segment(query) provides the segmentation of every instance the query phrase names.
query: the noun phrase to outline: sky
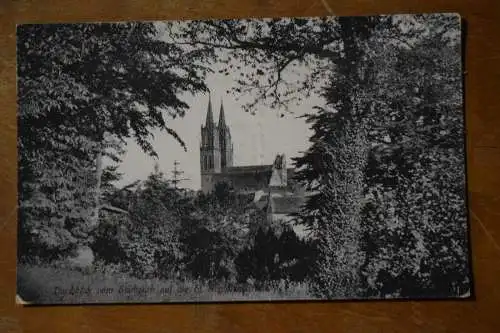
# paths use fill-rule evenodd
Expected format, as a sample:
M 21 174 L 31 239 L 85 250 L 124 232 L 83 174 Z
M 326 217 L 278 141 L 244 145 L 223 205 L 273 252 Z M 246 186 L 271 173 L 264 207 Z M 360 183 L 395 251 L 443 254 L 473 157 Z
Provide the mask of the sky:
M 241 106 L 250 99 L 239 101 L 236 96 L 225 93 L 234 86 L 233 77 L 219 73 L 222 63 L 211 63 L 212 72 L 207 75 L 205 83 L 210 92 L 215 123 L 218 121 L 221 99 L 224 105 L 226 123 L 230 129 L 234 148 L 233 165 L 238 166 L 272 164 L 277 154 L 286 154 L 288 167 L 292 165 L 290 158 L 300 156 L 309 146 L 309 137 L 313 134 L 303 118 L 297 118 L 301 115 L 314 112 L 313 106 L 324 105 L 322 99 L 314 95 L 296 105 L 289 105 L 289 112 L 282 117 L 280 112 L 261 105 L 257 106 L 255 115 L 245 112 Z M 208 93 L 194 95 L 186 93 L 179 98 L 189 105 L 185 117 L 167 120 L 167 125 L 174 130 L 186 144 L 187 151 L 172 137 L 165 132 L 157 130 L 152 133 L 154 137 L 152 144 L 158 155 L 158 160 L 143 153 L 139 146 L 131 140 L 127 142 L 127 151 L 118 170 L 124 177 L 115 185 L 123 186 L 138 180 L 146 179 L 153 170 L 156 162 L 159 168 L 167 177 L 171 178 L 175 160 L 179 162 L 178 168 L 185 173 L 180 177 L 185 179 L 179 186 L 196 190 L 201 188 L 200 165 L 200 152 L 201 126 L 205 121 L 209 97 Z M 308 74 L 310 69 L 300 66 L 290 67 L 284 71 L 282 79 L 295 81 Z M 172 42 L 166 30 L 159 24 L 160 39 Z M 215 51 L 223 59 L 227 57 L 226 51 L 220 49 Z M 245 67 L 238 59 L 232 59 L 233 65 Z
M 215 121 L 218 121 L 221 99 L 223 100 L 226 122 L 230 128 L 234 147 L 234 166 L 272 164 L 277 153 L 284 153 L 288 160 L 287 165 L 291 166 L 291 157 L 296 157 L 308 148 L 311 134 L 310 125 L 305 123 L 305 119 L 296 117 L 304 114 L 313 112 L 313 106 L 322 104 L 322 100 L 315 96 L 303 101 L 299 106 L 290 107 L 291 114 L 280 117 L 277 111 L 263 106 L 258 106 L 255 116 L 243 111 L 240 101 L 234 96 L 225 93 L 233 84 L 231 77 L 218 74 L 211 74 L 207 77 L 206 84 L 210 91 Z M 146 179 L 153 169 L 156 162 L 167 177 L 171 178 L 175 160 L 179 161 L 179 169 L 185 173 L 181 177 L 186 179 L 179 186 L 196 190 L 200 189 L 201 182 L 200 175 L 199 149 L 201 132 L 200 128 L 205 122 L 209 97 L 208 93 L 195 95 L 186 94 L 181 98 L 190 106 L 184 117 L 175 119 L 169 121 L 169 126 L 175 130 L 186 144 L 188 151 L 184 150 L 176 140 L 165 132 L 157 130 L 153 132 L 154 138 L 152 143 L 158 155 L 158 160 L 148 156 L 132 141 L 127 142 L 127 151 L 118 170 L 124 177 L 115 185 L 124 186 L 136 180 Z

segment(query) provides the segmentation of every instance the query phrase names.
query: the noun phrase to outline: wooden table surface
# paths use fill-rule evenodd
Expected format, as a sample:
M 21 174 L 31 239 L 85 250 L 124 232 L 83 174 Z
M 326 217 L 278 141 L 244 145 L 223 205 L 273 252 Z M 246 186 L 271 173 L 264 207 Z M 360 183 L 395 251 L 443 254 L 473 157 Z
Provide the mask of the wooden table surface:
M 0 264 L 0 332 L 163 332 L 167 333 L 196 332 L 347 332 L 500 332 L 500 2 L 495 0 L 393 0 L 311 0 L 307 1 L 243 0 L 165 0 L 161 1 L 133 0 L 50 0 L 40 1 L 18 0 L 0 0 Z M 466 114 L 468 138 L 468 178 L 473 259 L 476 299 L 472 301 L 430 301 L 420 302 L 406 301 L 303 303 L 207 304 L 201 305 L 70 306 L 24 308 L 14 304 L 15 290 L 16 214 L 16 119 L 15 25 L 19 23 L 204 18 L 264 17 L 275 16 L 358 15 L 368 14 L 434 12 L 459 12 L 468 22 L 466 61 Z

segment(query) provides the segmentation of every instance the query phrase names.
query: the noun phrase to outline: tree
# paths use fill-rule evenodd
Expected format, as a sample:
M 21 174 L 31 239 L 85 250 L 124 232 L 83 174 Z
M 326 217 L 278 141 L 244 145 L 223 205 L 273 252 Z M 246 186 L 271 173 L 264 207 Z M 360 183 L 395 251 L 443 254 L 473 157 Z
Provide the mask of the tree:
M 377 260 L 364 254 L 367 249 L 364 233 L 371 229 L 363 223 L 368 186 L 366 171 L 373 145 L 380 149 L 389 132 L 403 134 L 405 130 L 417 128 L 408 115 L 413 107 L 423 112 L 432 114 L 437 101 L 427 96 L 432 90 L 416 87 L 418 97 L 407 90 L 415 73 L 421 72 L 425 63 L 419 62 L 419 43 L 426 38 L 444 41 L 450 38 L 446 31 L 459 25 L 457 17 L 448 15 L 407 16 L 342 18 L 248 20 L 244 21 L 228 20 L 223 21 L 195 22 L 186 31 L 171 33 L 172 39 L 186 39 L 189 44 L 215 47 L 226 50 L 224 74 L 239 73 L 234 91 L 242 94 L 249 93 L 257 97 L 246 105 L 246 111 L 253 111 L 258 102 L 286 109 L 289 104 L 313 92 L 320 93 L 326 101 L 326 106 L 307 118 L 314 132 L 311 148 L 300 158 L 295 161 L 297 167 L 303 169 L 298 175 L 299 180 L 305 180 L 316 194 L 308 202 L 302 213 L 302 221 L 310 226 L 319 238 L 319 250 L 314 291 L 321 297 L 360 297 L 364 292 L 365 276 L 362 267 L 367 260 L 373 263 Z M 411 140 L 424 137 L 428 127 L 417 136 L 402 137 L 409 146 L 423 143 Z M 307 75 L 295 76 L 286 70 L 298 66 L 307 67 Z M 393 63 L 398 57 L 416 62 L 398 74 L 399 67 L 405 67 L 404 61 Z M 394 198 L 388 197 L 375 205 L 381 207 Z M 464 225 L 460 218 L 453 221 L 462 229 Z M 457 207 L 463 207 L 463 202 L 455 196 Z M 464 240 L 463 233 L 457 232 L 452 235 Z M 459 161 L 456 154 L 449 166 Z M 408 209 L 401 197 L 397 202 Z M 447 86 L 446 95 L 453 90 L 453 86 Z M 445 104 L 455 105 L 452 100 L 445 99 Z M 433 52 L 434 60 L 442 56 Z M 420 106 L 415 104 L 412 98 L 420 101 Z M 427 77 L 424 83 L 432 87 Z M 240 59 L 240 65 L 232 60 Z M 435 200 L 438 205 L 444 201 Z M 442 150 L 438 155 L 444 157 Z
M 402 45 L 384 54 L 385 77 L 380 77 L 378 83 L 383 90 L 392 92 L 384 95 L 385 106 L 380 113 L 384 115 L 386 126 L 375 128 L 372 139 L 378 143 L 372 149 L 366 173 L 366 203 L 363 214 L 366 257 L 363 273 L 369 296 L 388 297 L 395 296 L 414 297 L 459 295 L 468 292 L 469 276 L 467 249 L 467 229 L 465 203 L 464 145 L 461 89 L 460 24 L 455 17 L 429 19 L 413 30 L 418 32 L 410 45 Z
M 373 102 L 368 97 L 370 91 L 373 87 L 373 70 L 370 63 L 369 42 L 385 22 L 379 18 L 339 18 L 339 30 L 343 43 L 343 56 L 338 62 L 329 84 L 325 89 L 324 94 L 328 109 L 320 109 L 317 114 L 308 116 L 308 120 L 315 132 L 311 139 L 312 145 L 308 152 L 302 157 L 295 160 L 297 167 L 303 170 L 297 174 L 298 178 L 308 182 L 316 193 L 308 202 L 301 216 L 303 221 L 313 228 L 318 238 L 319 253 L 316 264 L 315 290 L 320 296 L 345 298 L 358 296 L 360 285 L 360 267 L 363 260 L 363 253 L 359 247 L 362 236 L 360 216 L 364 186 L 364 172 L 370 145 L 367 137 L 373 114 Z
M 339 59 L 342 43 L 338 30 L 338 19 L 329 17 L 305 19 L 299 18 L 287 19 L 281 18 L 256 20 L 252 19 L 240 20 L 223 20 L 193 21 L 176 29 L 167 30 L 167 38 L 180 45 L 184 44 L 199 48 L 216 49 L 217 61 L 221 63 L 220 73 L 227 76 L 231 75 L 236 78 L 233 90 L 237 95 L 256 96 L 243 106 L 246 111 L 255 113 L 256 104 L 263 103 L 274 109 L 287 109 L 291 103 L 295 103 L 315 92 L 322 91 L 324 81 L 332 69 L 331 65 Z M 307 69 L 307 75 L 289 75 L 297 69 Z
M 234 190 L 231 185 L 226 182 L 219 182 L 215 184 L 213 193 L 217 201 L 221 203 L 222 204 L 233 202 L 235 201 Z
M 192 29 L 191 37 L 199 43 L 229 49 L 229 56 L 238 58 L 246 65 L 245 70 L 238 82 L 237 92 L 253 92 L 258 98 L 246 106 L 251 109 L 258 102 L 267 102 L 273 107 L 285 107 L 299 95 L 307 96 L 313 91 L 320 91 L 332 108 L 318 115 L 321 119 L 311 116 L 310 120 L 316 133 L 312 140 L 317 142 L 304 158 L 296 161 L 298 167 L 310 167 L 299 176 L 311 184 L 318 180 L 320 185 L 314 189 L 320 192 L 309 202 L 316 202 L 319 210 L 309 205 L 304 217 L 308 219 L 314 215 L 318 237 L 322 238 L 315 292 L 326 297 L 340 297 L 357 295 L 359 285 L 359 269 L 361 261 L 358 243 L 360 236 L 359 205 L 362 192 L 363 171 L 368 149 L 366 137 L 365 114 L 371 107 L 365 104 L 366 89 L 372 81 L 370 71 L 361 60 L 366 56 L 367 42 L 380 18 L 322 18 L 309 20 L 301 19 L 281 19 L 257 21 L 223 21 L 206 23 L 208 29 L 217 32 L 200 41 L 198 29 Z M 308 68 L 308 75 L 297 78 L 292 84 L 285 78 L 284 69 L 299 65 Z M 334 158 L 322 165 L 308 164 L 308 160 L 320 156 Z M 319 81 L 319 85 L 313 83 Z
M 235 259 L 235 263 L 239 282 L 246 282 L 249 280 L 254 280 L 257 288 L 266 288 L 273 284 L 273 281 L 283 280 L 287 283 L 292 282 L 303 282 L 307 280 L 311 277 L 311 270 L 315 255 L 314 243 L 299 239 L 291 227 L 287 224 L 280 233 L 274 228 L 259 228 L 253 238 L 252 242 L 246 247 L 239 252 Z
M 265 288 L 270 282 L 281 278 L 281 272 L 279 259 L 280 245 L 274 231 L 270 228 L 265 229 L 259 228 L 256 234 L 252 245 L 242 250 L 235 259 L 235 263 L 238 273 L 238 281 L 245 282 L 249 279 L 254 279 L 257 284 L 257 289 Z
M 134 274 L 144 277 L 150 277 L 154 275 L 167 275 L 173 273 L 172 267 L 176 267 L 182 258 L 180 240 L 181 218 L 184 210 L 180 203 L 181 197 L 179 190 L 173 187 L 156 165 L 153 171 L 132 196 L 129 210 L 131 221 L 131 226 L 128 232 L 130 236 L 128 242 L 124 245 L 128 260 L 131 264 Z
M 205 90 L 203 79 L 207 70 L 201 63 L 211 55 L 209 50 L 195 50 L 165 42 L 159 39 L 156 26 L 152 23 L 118 23 L 114 24 L 77 24 L 23 25 L 18 27 L 18 50 L 19 152 L 19 184 L 21 215 L 21 235 L 53 248 L 64 248 L 84 238 L 69 231 L 64 225 L 69 218 L 77 224 L 86 224 L 90 230 L 95 226 L 100 204 L 104 156 L 115 158 L 126 138 L 134 138 L 146 153 L 156 155 L 150 143 L 150 130 L 154 128 L 165 130 L 183 145 L 182 141 L 168 125 L 167 118 L 184 115 L 187 105 L 177 97 L 182 93 Z
M 236 278 L 235 258 L 242 249 L 249 244 L 252 235 L 251 226 L 261 224 L 265 219 L 265 213 L 249 207 L 252 200 L 245 195 L 240 195 L 234 192 L 229 184 L 222 182 L 217 184 L 213 193 L 207 194 L 202 193 L 193 201 L 193 208 L 182 217 L 181 238 L 185 255 L 185 266 L 194 277 L 213 280 L 222 278 L 232 280 Z

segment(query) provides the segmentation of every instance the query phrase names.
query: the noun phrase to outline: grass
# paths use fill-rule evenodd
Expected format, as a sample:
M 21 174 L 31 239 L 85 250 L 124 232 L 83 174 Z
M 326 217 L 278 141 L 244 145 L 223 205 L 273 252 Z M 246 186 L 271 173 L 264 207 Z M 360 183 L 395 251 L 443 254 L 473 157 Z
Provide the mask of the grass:
M 154 279 L 142 280 L 124 275 L 99 273 L 101 272 L 86 273 L 74 269 L 20 265 L 18 269 L 18 294 L 23 300 L 35 304 L 67 304 L 90 303 L 152 303 L 175 302 L 211 302 L 244 301 L 299 300 L 311 299 L 306 283 L 290 283 L 286 288 L 282 285 L 269 291 L 258 290 L 247 284 L 230 287 L 224 283 L 220 283 L 214 286 L 210 286 L 205 282 L 197 280 L 170 280 Z

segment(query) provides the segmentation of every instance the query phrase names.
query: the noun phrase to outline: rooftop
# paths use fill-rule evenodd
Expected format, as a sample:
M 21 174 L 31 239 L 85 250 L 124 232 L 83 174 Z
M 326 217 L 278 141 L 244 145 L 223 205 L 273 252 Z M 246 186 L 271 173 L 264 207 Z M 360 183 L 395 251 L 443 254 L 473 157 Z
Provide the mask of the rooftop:
M 237 173 L 258 172 L 268 172 L 272 171 L 272 165 L 253 165 L 249 166 L 237 166 L 229 167 L 223 170 L 222 173 Z
M 302 196 L 285 196 L 281 197 L 271 197 L 272 205 L 272 209 L 273 207 L 272 213 L 277 214 L 286 214 L 297 213 L 300 209 L 300 208 L 305 202 L 305 198 Z

